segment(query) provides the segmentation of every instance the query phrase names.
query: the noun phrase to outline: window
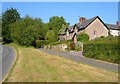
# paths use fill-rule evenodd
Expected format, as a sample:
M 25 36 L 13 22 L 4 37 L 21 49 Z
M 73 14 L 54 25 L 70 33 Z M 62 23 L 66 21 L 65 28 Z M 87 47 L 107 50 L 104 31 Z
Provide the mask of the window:
M 118 36 L 120 36 L 120 31 L 118 31 Z
M 96 31 L 94 31 L 94 35 L 96 35 Z

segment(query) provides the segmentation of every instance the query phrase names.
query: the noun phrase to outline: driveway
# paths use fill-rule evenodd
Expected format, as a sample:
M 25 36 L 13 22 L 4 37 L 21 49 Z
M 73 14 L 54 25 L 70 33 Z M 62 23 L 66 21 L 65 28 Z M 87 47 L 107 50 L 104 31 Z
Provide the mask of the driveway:
M 49 50 L 43 49 L 40 48 L 39 50 L 43 51 L 50 54 L 55 55 L 66 58 L 70 60 L 71 60 L 85 64 L 90 65 L 95 67 L 99 67 L 102 68 L 116 72 L 118 72 L 118 64 L 116 64 L 105 62 L 92 59 L 88 58 L 85 58 L 82 54 L 82 52 L 62 52 L 53 50 Z
M 15 52 L 13 48 L 12 47 L 2 46 L 0 43 L 0 75 L 1 73 L 0 77 L 0 81 L 3 80 L 8 73 L 12 67 L 13 62 L 15 58 Z

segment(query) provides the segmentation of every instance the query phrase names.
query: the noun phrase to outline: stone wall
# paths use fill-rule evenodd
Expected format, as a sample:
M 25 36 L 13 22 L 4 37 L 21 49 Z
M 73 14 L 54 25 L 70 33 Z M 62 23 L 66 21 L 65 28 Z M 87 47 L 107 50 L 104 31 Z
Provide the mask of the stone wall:
M 43 48 L 48 49 L 60 51 L 65 51 L 66 47 L 67 49 L 67 44 L 60 44 L 58 45 L 54 45 L 50 46 L 52 45 L 47 45 Z

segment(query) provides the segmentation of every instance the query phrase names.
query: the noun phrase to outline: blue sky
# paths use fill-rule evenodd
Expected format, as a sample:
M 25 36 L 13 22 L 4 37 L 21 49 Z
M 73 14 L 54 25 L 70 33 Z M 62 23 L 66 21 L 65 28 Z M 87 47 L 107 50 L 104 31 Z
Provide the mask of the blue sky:
M 105 23 L 110 23 L 115 24 L 118 19 L 118 3 L 116 2 L 2 2 L 2 12 L 3 12 L 11 7 L 16 8 L 19 12 L 21 15 L 21 17 L 24 17 L 26 15 L 30 15 L 32 17 L 37 17 L 42 19 L 44 23 L 45 22 L 48 22 L 50 17 L 55 16 L 63 16 L 67 22 L 68 22 L 72 25 L 76 23 L 78 23 L 79 19 L 79 17 L 86 17 L 88 19 L 95 16 L 99 16 Z

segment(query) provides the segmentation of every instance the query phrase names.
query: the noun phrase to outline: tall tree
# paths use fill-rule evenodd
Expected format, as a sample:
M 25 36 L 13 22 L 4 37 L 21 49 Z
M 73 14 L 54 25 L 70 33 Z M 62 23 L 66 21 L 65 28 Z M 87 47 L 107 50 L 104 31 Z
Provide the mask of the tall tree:
M 49 30 L 53 30 L 55 35 L 55 39 L 57 39 L 59 32 L 61 29 L 63 25 L 68 25 L 70 23 L 67 23 L 63 17 L 54 16 L 49 19 L 48 28 Z
M 56 41 L 55 36 L 55 34 L 53 30 L 49 30 L 46 35 L 46 39 L 50 41 L 51 42 L 52 42 Z
M 6 43 L 12 42 L 11 33 L 9 25 L 12 23 L 14 23 L 20 20 L 20 15 L 18 11 L 16 10 L 18 9 L 11 8 L 7 10 L 2 14 L 2 33 L 3 41 Z
M 44 33 L 43 30 L 43 23 L 41 19 L 40 18 L 36 18 L 34 19 L 29 16 L 24 17 L 26 18 L 22 18 L 22 20 L 18 22 L 14 23 L 10 25 L 11 32 L 11 36 L 12 36 L 14 42 L 19 43 L 21 45 L 25 46 L 29 46 L 34 45 L 32 44 L 36 41 L 35 40 L 41 39 L 39 38 L 43 37 L 43 33 Z M 39 32 L 43 32 L 42 34 Z

